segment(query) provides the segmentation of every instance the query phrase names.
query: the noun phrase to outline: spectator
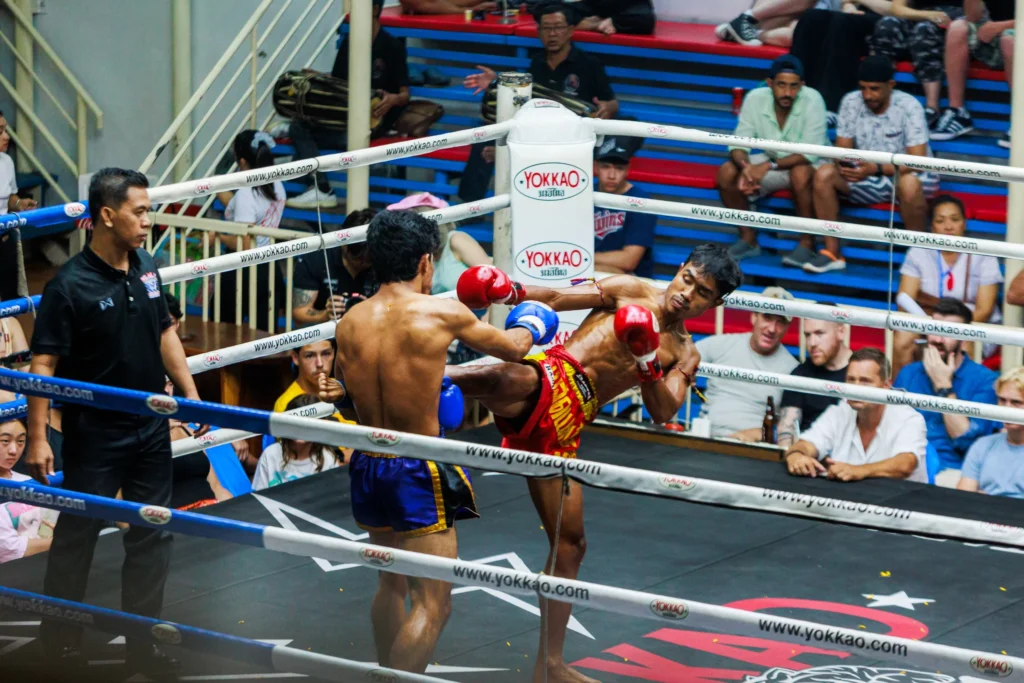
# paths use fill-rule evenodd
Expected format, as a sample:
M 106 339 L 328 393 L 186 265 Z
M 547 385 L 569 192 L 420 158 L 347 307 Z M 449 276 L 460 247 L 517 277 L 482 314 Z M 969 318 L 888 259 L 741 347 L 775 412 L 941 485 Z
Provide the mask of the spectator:
M 892 0 L 859 0 L 845 3 L 842 11 L 814 9 L 802 14 L 796 27 L 790 52 L 801 60 L 805 67 L 805 84 L 819 91 L 824 100 L 828 115 L 829 127 L 835 127 L 840 101 L 844 95 L 857 87 L 857 71 L 861 59 L 868 54 L 867 38 L 873 33 L 875 25 L 882 17 L 891 14 Z
M 0 564 L 25 557 L 48 551 L 52 542 L 52 530 L 55 522 L 56 514 L 44 509 L 17 502 L 0 504 Z M 15 465 L 19 461 L 24 451 L 26 442 L 26 427 L 19 419 L 0 423 L 0 479 L 9 479 L 13 481 L 28 481 L 32 478 L 12 470 Z
M 807 319 L 802 323 L 808 358 L 792 371 L 791 375 L 832 382 L 844 382 L 848 363 L 852 353 L 846 342 L 847 327 L 839 323 Z M 777 434 L 777 444 L 784 449 L 789 448 L 829 406 L 838 404 L 838 397 L 785 390 L 782 397 Z
M 399 0 L 404 12 L 410 14 L 438 15 L 443 14 L 463 14 L 464 10 L 485 11 L 495 10 L 498 2 L 479 2 L 479 0 Z
M 878 404 L 849 399 L 828 408 L 785 454 L 787 470 L 791 475 L 814 477 L 821 475 L 838 481 L 854 481 L 877 477 L 927 482 L 926 457 L 927 442 L 924 418 L 910 406 Z M 847 369 L 846 383 L 879 388 L 889 387 L 889 363 L 882 352 L 873 348 L 862 348 L 852 354 Z
M 434 272 L 431 293 L 435 295 L 455 290 L 460 275 L 469 268 L 478 265 L 490 264 L 492 260 L 476 240 L 469 234 L 456 229 L 456 223 L 446 223 L 439 226 L 441 233 L 441 247 L 434 255 Z M 448 207 L 449 203 L 429 193 L 421 193 L 409 196 L 399 202 L 386 206 L 387 210 L 413 210 L 419 213 Z
M 925 156 L 932 156 L 928 141 L 928 130 L 923 108 L 912 95 L 895 89 L 892 64 L 887 57 L 876 55 L 864 58 L 859 68 L 860 91 L 847 94 L 841 102 L 835 142 L 836 147 Z M 905 229 L 924 231 L 927 214 L 927 199 L 938 192 L 939 177 L 932 173 L 915 173 L 902 169 L 897 186 L 894 182 L 896 167 L 891 164 L 878 164 L 861 160 L 855 153 L 841 160 L 821 165 L 815 172 L 813 190 L 815 214 L 820 220 L 833 221 L 838 219 L 840 194 L 854 204 L 871 204 L 890 201 L 895 190 Z M 838 237 L 824 237 L 825 248 L 803 267 L 804 271 L 818 274 L 845 268 Z
M 37 208 L 37 202 L 30 198 L 18 197 L 15 166 L 13 161 L 7 152 L 11 138 L 7 130 L 8 123 L 2 111 L 0 114 L 0 216 L 12 212 L 18 212 Z M 0 236 L 0 300 L 14 299 L 19 296 L 18 289 L 19 266 L 17 248 L 17 241 L 14 235 L 9 231 Z
M 892 16 L 881 19 L 876 25 L 869 42 L 874 54 L 886 56 L 894 63 L 909 58 L 913 64 L 915 76 L 920 83 L 925 95 L 925 113 L 930 133 L 934 133 L 939 117 L 939 100 L 943 77 L 944 33 L 954 19 L 960 18 L 963 14 L 962 6 L 949 2 L 944 3 L 931 0 L 892 0 Z
M 583 16 L 576 29 L 600 32 L 609 36 L 617 33 L 645 35 L 653 35 L 656 22 L 654 11 L 651 0 L 580 0 L 572 7 Z
M 774 60 L 766 81 L 768 88 L 758 88 L 749 92 L 743 100 L 735 135 L 798 143 L 828 145 L 825 105 L 820 94 L 803 84 L 803 64 L 793 55 L 784 55 Z M 792 190 L 797 214 L 802 217 L 813 217 L 812 181 L 818 157 L 796 153 L 790 154 L 770 151 L 750 157 L 746 149 L 730 147 L 730 159 L 720 167 L 717 181 L 720 197 L 726 208 L 749 210 L 751 201 L 785 189 Z M 760 255 L 755 228 L 740 226 L 740 240 L 730 248 L 730 253 L 737 261 Z M 782 261 L 786 264 L 801 267 L 814 257 L 814 237 L 802 234 L 798 247 Z
M 755 312 L 751 314 L 753 332 L 710 336 L 696 343 L 702 361 L 746 369 L 788 374 L 797 366 L 797 361 L 781 344 L 792 320 L 789 316 Z M 709 377 L 706 393 L 708 401 L 703 407 L 701 417 L 709 418 L 711 437 L 727 437 L 749 442 L 759 442 L 768 399 L 772 398 L 776 406 L 780 405 L 783 390 L 760 384 Z M 765 288 L 762 296 L 792 301 L 794 297 L 782 287 Z
M 1020 466 L 1024 455 L 1024 425 L 1006 422 L 1002 431 L 979 438 L 970 448 L 963 462 L 958 489 L 990 495 L 1024 498 L 1024 469 Z M 1002 375 L 995 384 L 998 406 L 1024 410 L 1024 368 L 1017 368 Z
M 595 247 L 594 264 L 596 269 L 605 273 L 627 273 L 648 278 L 653 277 L 654 267 L 652 255 L 657 217 L 652 214 L 629 211 L 594 208 Z M 606 137 L 601 147 L 595 150 L 595 174 L 598 190 L 605 193 L 645 198 L 650 195 L 629 182 L 630 160 L 642 143 L 642 139 L 627 137 Z
M 947 83 L 948 108 L 944 110 L 931 136 L 932 140 L 941 141 L 954 139 L 974 130 L 973 120 L 965 105 L 965 94 L 969 67 L 972 59 L 979 61 L 993 69 L 1003 69 L 1006 83 L 1012 88 L 1013 51 L 1015 24 L 1015 5 L 1013 0 L 964 0 L 964 17 L 953 22 L 948 29 L 946 37 L 945 64 Z M 999 146 L 1010 148 L 1010 134 L 1006 133 L 999 141 Z
M 294 265 L 292 310 L 294 322 L 299 325 L 309 325 L 339 319 L 349 307 L 371 296 L 378 286 L 370 264 L 365 242 L 360 242 L 297 257 Z M 349 213 L 343 224 L 343 228 L 348 228 L 367 225 L 376 213 L 376 209 L 364 209 Z
M 217 198 L 224 207 L 224 220 L 275 229 L 279 227 L 285 203 L 285 190 L 281 181 L 275 181 L 255 187 L 243 187 L 236 191 L 225 191 L 217 193 Z M 274 165 L 275 161 L 272 151 L 275 141 L 270 135 L 263 131 L 245 130 L 235 136 L 232 147 L 234 159 L 240 172 Z M 249 297 L 249 272 L 230 270 L 221 274 L 220 295 L 222 320 L 234 322 L 236 314 L 236 292 L 241 278 L 242 302 L 247 312 Z M 257 292 L 263 295 L 257 298 L 261 304 L 257 310 L 257 327 L 264 330 L 268 329 L 269 317 L 266 295 L 270 288 L 269 279 L 271 270 L 277 273 L 277 268 L 272 265 L 257 268 Z M 257 236 L 254 244 L 252 238 L 214 232 L 211 237 L 219 239 L 229 253 L 269 245 L 270 237 Z M 278 277 L 278 281 L 283 287 L 283 278 Z
M 7 367 L 11 369 L 23 369 L 25 362 L 14 363 L 13 354 L 20 354 L 28 350 L 28 343 L 23 330 L 17 319 L 13 317 L 1 317 L 0 322 L 0 366 Z M 0 403 L 12 401 L 17 398 L 16 394 L 0 389 Z M 2 161 L 0 161 L 0 167 L 2 167 Z
M 997 302 L 999 289 L 1004 280 L 997 257 L 913 247 L 907 250 L 900 272 L 899 292 L 907 295 L 929 315 L 938 301 L 947 296 L 963 302 L 972 312 L 972 318 L 965 322 L 998 323 L 1003 319 Z M 929 207 L 931 231 L 938 235 L 960 238 L 966 233 L 967 222 L 963 203 L 954 196 L 944 194 L 934 198 Z M 893 364 L 895 373 L 914 360 L 915 343 L 921 336 L 912 332 L 896 331 L 894 338 Z M 965 349 L 969 355 L 971 351 L 969 343 Z
M 750 46 L 758 46 L 765 44 L 787 47 L 792 43 L 794 29 L 801 16 L 807 11 L 813 9 L 839 10 L 844 3 L 840 0 L 756 0 L 751 9 L 739 15 L 731 21 L 716 27 L 715 34 L 721 40 L 728 40 Z
M 993 387 L 997 377 L 996 373 L 970 359 L 963 351 L 963 341 L 929 333 L 922 361 L 913 363 L 903 368 L 895 379 L 894 386 L 910 392 L 979 403 L 996 404 L 996 396 Z M 932 411 L 920 411 L 927 426 L 928 443 L 937 451 L 941 469 L 959 469 L 966 454 L 974 441 L 995 431 L 997 424 L 989 420 Z M 971 319 L 971 310 L 957 299 L 947 297 L 939 300 L 933 308 L 932 319 L 942 322 L 969 323 Z
M 1022 271 L 1015 276 L 1005 294 L 1006 302 L 1012 305 L 1019 306 L 1024 306 L 1024 271 Z
M 298 396 L 305 395 L 317 396 L 320 390 L 319 385 L 321 376 L 332 377 L 335 365 L 336 342 L 332 337 L 308 344 L 291 351 L 292 362 L 297 371 L 296 379 L 276 400 L 273 408 L 273 412 L 284 412 L 290 402 Z
M 371 51 L 371 88 L 384 94 L 372 111 L 372 118 L 382 120 L 374 130 L 386 133 L 392 129 L 410 99 L 407 55 L 404 43 L 381 27 L 380 16 L 384 0 L 373 0 L 373 39 Z M 289 128 L 295 151 L 293 161 L 320 156 L 321 149 L 344 150 L 347 146 L 347 131 L 314 126 L 293 119 Z M 300 194 L 287 200 L 287 206 L 295 208 L 332 208 L 337 206 L 337 200 L 325 175 L 317 172 L 314 179 L 308 175 L 295 180 L 308 188 Z M 331 72 L 331 76 L 347 81 L 349 76 L 349 37 L 347 33 L 342 40 Z
M 593 116 L 606 119 L 614 118 L 618 112 L 619 106 L 602 63 L 596 58 L 576 47 L 572 41 L 575 17 L 570 5 L 559 2 L 549 2 L 539 5 L 534 13 L 543 50 L 533 55 L 528 70 L 535 84 L 541 85 L 587 103 L 594 103 L 598 107 Z M 464 201 L 475 201 L 484 197 L 488 187 L 494 161 L 494 142 L 473 145 L 460 185 L 459 196 Z M 474 95 L 483 91 L 497 78 L 496 71 L 480 65 L 481 72 L 468 75 L 463 82 L 464 86 L 473 89 Z
M 252 491 L 258 491 L 335 468 L 347 464 L 347 459 L 332 446 L 301 440 L 283 438 L 266 448 L 260 457 L 252 483 Z M 291 410 L 312 405 L 320 401 L 315 395 L 301 394 L 292 398 L 285 406 L 284 410 Z

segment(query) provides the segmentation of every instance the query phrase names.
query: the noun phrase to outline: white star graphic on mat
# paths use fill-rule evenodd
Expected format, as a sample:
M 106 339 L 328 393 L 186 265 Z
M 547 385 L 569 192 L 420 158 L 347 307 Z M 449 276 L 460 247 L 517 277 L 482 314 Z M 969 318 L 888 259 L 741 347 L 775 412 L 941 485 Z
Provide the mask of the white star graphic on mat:
M 890 595 L 862 594 L 865 599 L 873 600 L 866 606 L 873 607 L 893 606 L 915 611 L 914 604 L 922 604 L 926 605 L 936 601 L 931 598 L 912 598 L 904 591 L 900 591 Z

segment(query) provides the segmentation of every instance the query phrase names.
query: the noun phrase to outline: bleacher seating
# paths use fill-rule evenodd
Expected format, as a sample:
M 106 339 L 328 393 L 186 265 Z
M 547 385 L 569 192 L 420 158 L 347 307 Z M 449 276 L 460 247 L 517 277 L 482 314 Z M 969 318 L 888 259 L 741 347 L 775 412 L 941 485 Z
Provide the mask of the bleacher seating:
M 731 108 L 733 87 L 748 89 L 760 86 L 771 59 L 785 51 L 771 46 L 747 47 L 716 40 L 712 26 L 659 21 L 654 36 L 609 36 L 577 31 L 575 38 L 582 48 L 601 56 L 621 104 L 621 113 L 641 120 L 730 133 L 736 124 Z M 534 21 L 521 16 L 517 23 L 505 25 L 494 20 L 465 22 L 462 16 L 409 16 L 388 8 L 381 20 L 391 33 L 406 40 L 411 71 L 428 64 L 453 79 L 447 88 L 413 87 L 411 95 L 444 103 L 447 112 L 435 132 L 479 125 L 479 97 L 461 86 L 461 79 L 482 63 L 497 69 L 526 69 L 531 52 L 540 48 Z M 846 271 L 814 277 L 781 264 L 779 254 L 794 247 L 793 234 L 760 232 L 765 255 L 744 262 L 746 290 L 755 291 L 769 283 L 785 285 L 797 297 L 885 309 L 889 285 L 890 258 L 897 268 L 902 261 L 901 249 L 891 256 L 888 247 L 861 242 L 849 242 L 845 252 L 849 265 Z M 717 205 L 714 174 L 728 152 L 722 146 L 650 140 L 632 164 L 631 180 L 657 198 Z M 932 146 L 938 156 L 1003 164 L 1009 154 L 997 145 L 997 134 L 1008 129 L 1009 97 L 1001 73 L 973 67 L 968 79 L 968 104 L 975 116 L 978 134 Z M 465 147 L 392 163 L 407 170 L 405 178 L 371 176 L 371 201 L 378 204 L 394 201 L 409 191 L 428 191 L 450 200 L 459 190 L 452 176 L 460 173 L 469 152 Z M 1006 185 L 946 177 L 942 188 L 966 201 L 969 234 L 997 240 L 1005 235 Z M 695 243 L 709 241 L 731 243 L 736 232 L 729 226 L 661 217 L 654 252 L 659 277 L 668 278 Z M 889 205 L 866 207 L 844 206 L 842 219 L 871 224 L 887 224 Z M 792 212 L 792 201 L 782 194 L 759 202 L 758 211 Z M 924 100 L 907 63 L 900 65 L 897 76 L 900 87 Z M 491 221 L 485 219 L 464 228 L 485 245 L 491 241 Z M 854 335 L 854 346 L 883 344 L 880 332 L 860 329 Z M 744 330 L 745 313 L 727 312 L 727 330 Z M 285 218 L 315 221 L 315 213 L 287 209 Z M 328 174 L 337 194 L 344 197 L 344 173 Z M 713 317 L 691 325 L 697 333 L 712 332 Z M 285 156 L 293 150 L 281 143 L 275 152 Z M 325 216 L 325 222 L 341 223 L 342 215 Z M 796 346 L 795 329 L 785 343 Z

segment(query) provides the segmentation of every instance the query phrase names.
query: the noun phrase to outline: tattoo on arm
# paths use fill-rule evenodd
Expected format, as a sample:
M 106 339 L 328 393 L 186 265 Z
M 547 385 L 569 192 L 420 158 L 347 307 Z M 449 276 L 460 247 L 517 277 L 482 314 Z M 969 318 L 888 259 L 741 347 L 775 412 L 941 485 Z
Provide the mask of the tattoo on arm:
M 802 417 L 802 409 L 792 406 L 787 406 L 782 408 L 778 428 L 778 437 L 779 445 L 785 447 L 794 443 L 797 438 L 797 432 L 800 421 Z
M 302 307 L 311 305 L 314 302 L 317 291 L 294 288 L 293 291 L 293 307 Z

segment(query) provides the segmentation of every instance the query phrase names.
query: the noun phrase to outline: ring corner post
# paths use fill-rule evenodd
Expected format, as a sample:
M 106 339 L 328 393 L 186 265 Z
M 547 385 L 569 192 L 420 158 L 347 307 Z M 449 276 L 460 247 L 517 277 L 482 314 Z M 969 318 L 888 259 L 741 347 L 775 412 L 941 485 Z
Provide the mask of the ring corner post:
M 347 129 L 348 152 L 369 148 L 371 117 L 371 60 L 365 56 L 371 54 L 373 37 L 373 11 L 371 2 L 351 2 L 349 16 L 349 99 Z M 348 213 L 369 207 L 369 166 L 346 168 L 346 209 Z
M 1019 168 L 1024 167 L 1024 108 L 1024 69 L 1015 69 L 1013 75 L 1013 82 L 1011 86 L 1011 131 L 1016 127 L 1016 134 L 1011 139 L 1010 166 Z M 1010 182 L 1008 191 L 1006 243 L 1024 244 L 1024 221 L 1020 218 L 1024 213 L 1024 182 Z M 1002 346 L 1002 370 L 1006 371 L 1019 367 L 1024 361 L 1024 350 L 1017 346 Z M 1003 300 L 1004 325 L 1020 327 L 1024 324 L 1024 308 L 1012 305 Z M 1009 283 L 1024 267 L 1024 262 L 1014 259 L 1006 259 L 1006 282 Z M 1024 54 L 1024 30 L 1014 34 L 1014 55 Z M 1024 13 L 1024 0 L 1016 0 L 1016 13 Z

